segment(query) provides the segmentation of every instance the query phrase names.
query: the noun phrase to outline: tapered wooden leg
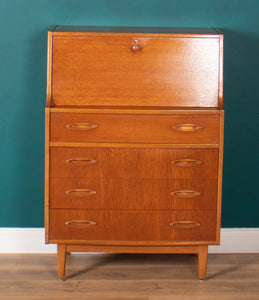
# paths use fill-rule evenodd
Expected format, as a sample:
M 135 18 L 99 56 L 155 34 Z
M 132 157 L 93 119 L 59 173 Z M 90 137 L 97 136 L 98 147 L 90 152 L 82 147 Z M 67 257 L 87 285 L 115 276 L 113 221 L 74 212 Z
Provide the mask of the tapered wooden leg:
M 201 280 L 205 280 L 206 274 L 207 263 L 208 253 L 208 246 L 199 246 L 198 254 L 199 268 L 199 279 Z
M 66 257 L 66 245 L 62 245 L 58 244 L 57 247 L 57 255 L 58 273 L 58 277 L 60 281 L 64 281 L 65 277 L 65 273 Z

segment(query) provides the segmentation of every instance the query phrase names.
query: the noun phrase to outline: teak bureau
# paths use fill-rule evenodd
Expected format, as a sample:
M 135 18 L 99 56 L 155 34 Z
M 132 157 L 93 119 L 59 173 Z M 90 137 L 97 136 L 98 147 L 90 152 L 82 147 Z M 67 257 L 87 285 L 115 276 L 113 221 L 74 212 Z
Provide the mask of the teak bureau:
M 58 243 L 58 278 L 65 278 L 65 260 L 67 252 L 89 251 L 127 253 L 196 253 L 199 258 L 199 278 L 204 280 L 206 272 L 208 245 L 219 244 L 220 236 L 224 112 L 223 107 L 223 35 L 214 29 L 72 27 L 56 26 L 48 35 L 48 61 L 47 84 L 45 190 L 45 213 L 46 243 Z

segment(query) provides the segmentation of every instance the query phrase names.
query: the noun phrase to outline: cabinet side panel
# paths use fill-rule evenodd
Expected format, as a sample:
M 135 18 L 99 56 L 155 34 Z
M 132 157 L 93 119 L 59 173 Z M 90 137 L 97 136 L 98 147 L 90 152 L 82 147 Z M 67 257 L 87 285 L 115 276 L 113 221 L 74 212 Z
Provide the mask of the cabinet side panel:
M 219 37 L 219 108 L 222 109 L 223 109 L 223 57 L 224 59 L 223 48 L 224 38 L 223 34 L 220 34 Z
M 52 82 L 52 33 L 50 30 L 48 33 L 48 42 L 47 59 L 47 89 L 46 102 L 46 106 L 49 107 L 51 106 Z
M 224 140 L 224 110 L 223 110 L 221 111 L 220 112 L 220 130 L 219 153 L 219 157 L 218 162 L 219 160 L 218 173 L 218 195 L 217 214 L 217 232 L 216 234 L 217 242 L 220 243 L 220 238 L 221 220 L 221 216 L 222 196 L 222 186 L 223 166 L 223 152 L 224 144 L 223 146 Z
M 49 108 L 46 108 L 45 111 L 45 240 L 47 244 L 49 239 L 49 237 L 48 239 L 49 227 L 49 119 L 50 115 Z

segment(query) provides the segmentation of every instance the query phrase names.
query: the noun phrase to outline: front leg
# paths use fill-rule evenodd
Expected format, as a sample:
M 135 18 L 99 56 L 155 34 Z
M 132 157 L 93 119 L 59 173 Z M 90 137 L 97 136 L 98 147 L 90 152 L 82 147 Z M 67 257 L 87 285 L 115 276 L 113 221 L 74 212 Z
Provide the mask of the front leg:
M 206 274 L 207 263 L 208 251 L 208 246 L 199 246 L 198 249 L 199 249 L 198 252 L 199 270 L 199 279 L 201 280 L 205 280 Z
M 59 281 L 64 281 L 65 279 L 65 275 L 66 257 L 66 245 L 62 245 L 58 244 L 57 247 L 57 255 L 58 273 L 58 277 Z

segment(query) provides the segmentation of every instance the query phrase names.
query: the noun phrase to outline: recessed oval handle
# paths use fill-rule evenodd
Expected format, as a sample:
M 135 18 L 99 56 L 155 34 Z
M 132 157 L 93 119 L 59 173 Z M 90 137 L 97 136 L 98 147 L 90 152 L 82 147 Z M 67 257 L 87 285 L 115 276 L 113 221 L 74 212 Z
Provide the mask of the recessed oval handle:
M 71 220 L 66 222 L 65 221 L 65 225 L 73 227 L 87 227 L 96 225 L 98 224 L 94 221 L 86 220 Z
M 180 191 L 176 191 L 169 193 L 173 196 L 180 197 L 197 197 L 201 195 L 201 192 L 192 190 L 178 190 Z
M 97 124 L 91 123 L 72 123 L 65 126 L 68 128 L 74 130 L 87 130 L 85 131 L 95 129 L 99 127 Z
M 89 158 L 72 158 L 67 160 L 64 162 L 74 165 L 91 165 L 97 163 L 97 160 Z
M 172 129 L 179 131 L 190 132 L 198 131 L 199 130 L 203 129 L 203 126 L 199 124 L 190 124 L 184 123 L 186 124 L 177 124 L 173 126 L 172 125 Z
M 195 228 L 200 226 L 200 223 L 192 221 L 177 221 L 169 223 L 169 226 L 171 226 L 176 229 L 190 229 Z
M 202 162 L 202 161 L 195 159 L 178 159 L 180 160 L 171 161 L 171 164 L 178 166 L 184 166 L 182 167 L 189 166 L 196 166 L 201 164 Z
M 137 52 L 142 50 L 143 48 L 143 46 L 139 40 L 134 40 L 133 45 L 132 43 L 131 49 L 133 52 Z
M 76 196 L 80 197 L 85 196 L 89 196 L 93 195 L 97 193 L 95 190 L 87 189 L 73 189 L 66 191 L 66 193 L 72 196 Z

